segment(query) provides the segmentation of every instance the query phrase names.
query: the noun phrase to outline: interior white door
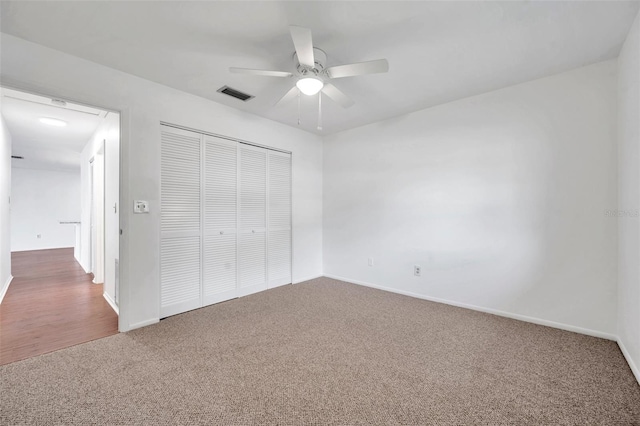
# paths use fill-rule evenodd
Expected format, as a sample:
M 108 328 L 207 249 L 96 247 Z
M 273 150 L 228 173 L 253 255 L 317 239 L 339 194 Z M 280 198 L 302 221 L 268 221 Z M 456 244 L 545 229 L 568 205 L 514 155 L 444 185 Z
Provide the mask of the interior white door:
M 162 318 L 202 306 L 201 283 L 201 175 L 201 134 L 163 126 L 161 130 L 161 215 L 160 272 L 161 281 L 160 312 Z
M 236 142 L 209 136 L 204 136 L 204 233 L 203 256 L 203 304 L 208 305 L 237 297 L 237 193 L 238 159 Z
M 267 220 L 267 149 L 242 144 L 238 144 L 239 162 L 239 203 L 238 216 L 239 220 L 238 239 L 238 288 L 239 296 L 250 294 L 267 288 L 267 238 L 266 234 Z
M 274 151 L 268 151 L 268 232 L 267 237 L 268 245 L 267 249 L 268 257 L 268 287 L 271 288 L 291 283 L 291 175 L 291 154 Z

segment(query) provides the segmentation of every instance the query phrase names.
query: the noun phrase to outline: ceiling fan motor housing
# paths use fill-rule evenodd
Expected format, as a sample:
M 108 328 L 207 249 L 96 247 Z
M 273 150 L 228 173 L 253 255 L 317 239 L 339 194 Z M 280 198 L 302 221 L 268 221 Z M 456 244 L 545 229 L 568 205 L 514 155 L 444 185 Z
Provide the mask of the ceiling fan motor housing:
M 314 47 L 313 49 L 314 57 L 314 68 L 310 68 L 301 64 L 298 59 L 297 53 L 294 52 L 293 57 L 296 69 L 299 75 L 303 76 L 311 74 L 318 76 L 324 71 L 326 64 L 327 55 L 324 51 L 318 48 Z

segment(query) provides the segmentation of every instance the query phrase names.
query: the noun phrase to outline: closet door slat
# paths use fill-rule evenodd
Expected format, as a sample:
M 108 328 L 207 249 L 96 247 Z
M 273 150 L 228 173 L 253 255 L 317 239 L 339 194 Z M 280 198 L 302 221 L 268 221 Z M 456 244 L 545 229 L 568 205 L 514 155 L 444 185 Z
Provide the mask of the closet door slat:
M 182 238 L 169 238 L 161 240 L 161 317 L 165 317 L 200 307 L 200 237 L 184 237 Z
M 231 234 L 213 235 L 204 236 L 204 251 L 203 255 L 204 259 L 203 270 L 203 291 L 204 305 L 208 305 L 237 297 L 237 246 L 236 233 Z
M 268 152 L 268 197 L 269 201 L 268 212 L 268 284 L 269 288 L 291 283 L 291 211 L 292 207 L 291 198 L 291 155 L 287 154 L 272 151 Z
M 238 261 L 239 295 L 244 295 L 267 289 L 267 238 L 266 234 L 267 200 L 267 150 L 261 148 L 239 144 L 239 222 L 238 247 Z
M 201 183 L 200 167 L 201 155 L 201 136 L 196 133 L 161 126 L 161 193 L 160 279 L 161 283 L 160 302 L 160 316 L 165 317 L 199 307 L 201 303 L 200 275 L 201 269 L 200 233 Z
M 263 230 L 266 226 L 266 196 L 267 192 L 266 181 L 267 154 L 266 150 L 249 146 L 241 145 L 239 149 L 240 153 L 240 228 L 246 230 Z
M 206 136 L 205 143 L 205 231 L 210 232 L 218 232 L 222 230 L 236 230 L 237 224 L 237 143 Z
M 204 163 L 204 234 L 203 257 L 203 304 L 208 305 L 237 297 L 237 194 L 238 178 L 237 143 L 235 142 L 209 136 L 204 136 L 204 143 L 205 156 Z
M 240 295 L 244 295 L 249 294 L 266 289 L 266 232 L 258 232 L 256 233 L 240 233 L 238 249 L 239 251 L 239 287 Z

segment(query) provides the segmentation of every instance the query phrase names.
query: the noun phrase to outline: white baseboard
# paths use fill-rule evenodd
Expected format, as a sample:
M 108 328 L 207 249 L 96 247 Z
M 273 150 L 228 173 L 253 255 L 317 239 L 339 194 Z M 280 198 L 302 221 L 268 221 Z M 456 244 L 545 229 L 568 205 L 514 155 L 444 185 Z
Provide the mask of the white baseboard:
M 640 385 L 640 370 L 632 358 L 630 354 L 623 343 L 620 337 L 618 337 L 617 342 L 618 345 L 629 366 L 637 381 Z
M 324 275 L 321 274 L 321 275 L 312 276 L 299 279 L 293 281 L 293 284 L 297 284 L 315 279 L 323 277 Z
M 105 292 L 103 292 L 103 296 L 104 298 L 107 302 L 110 305 L 117 315 L 119 315 L 119 309 L 117 305 L 113 299 Z
M 8 290 L 10 284 L 11 284 L 13 278 L 14 277 L 10 275 L 8 278 L 7 282 L 4 285 L 0 292 L 0 304 L 1 304 Z
M 11 252 L 15 252 L 36 251 L 47 250 L 64 249 L 72 249 L 75 247 L 71 246 L 64 246 L 60 247 L 58 246 L 54 246 L 52 247 L 42 247 L 22 249 L 12 249 Z
M 612 334 L 556 322 L 494 309 L 463 303 L 427 296 L 416 293 L 400 290 L 373 284 L 362 281 L 350 279 L 343 277 L 325 274 L 326 277 L 355 284 L 378 289 L 421 299 L 482 312 L 536 324 L 601 338 L 614 341 L 618 340 L 617 336 Z
M 146 326 L 155 324 L 160 322 L 160 320 L 158 319 L 152 319 L 144 321 L 133 324 L 131 324 L 128 331 L 135 330 L 133 329 L 141 328 Z

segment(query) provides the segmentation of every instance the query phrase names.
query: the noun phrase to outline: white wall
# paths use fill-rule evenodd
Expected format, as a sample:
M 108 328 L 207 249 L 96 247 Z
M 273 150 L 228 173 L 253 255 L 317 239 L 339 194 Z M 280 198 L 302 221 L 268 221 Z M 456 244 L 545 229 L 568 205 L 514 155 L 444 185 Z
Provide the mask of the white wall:
M 616 215 L 610 219 L 618 222 L 619 238 L 618 251 L 619 255 L 618 272 L 619 277 L 618 292 L 618 332 L 620 345 L 639 382 L 640 382 L 640 227 L 639 223 L 640 195 L 640 30 L 640 13 L 636 18 L 618 60 L 618 91 L 619 95 L 618 113 L 619 163 L 618 206 Z
M 159 316 L 159 232 L 160 122 L 164 121 L 291 151 L 293 155 L 293 282 L 322 275 L 322 141 L 320 137 L 188 94 L 2 33 L 0 53 L 2 62 L 0 81 L 7 86 L 122 111 L 121 158 L 121 203 L 120 225 L 123 230 L 120 248 L 120 329 L 125 330 L 158 321 Z M 149 215 L 132 215 L 133 199 L 149 200 L 151 210 Z M 212 81 L 212 93 L 224 83 Z M 47 67 L 33 67 L 33 63 L 47 64 Z
M 610 61 L 450 103 L 324 138 L 324 273 L 328 275 L 420 296 L 556 323 L 611 338 L 616 332 L 617 227 L 615 222 L 603 213 L 616 205 L 616 61 Z M 422 276 L 413 276 L 413 265 L 422 266 Z M 374 258 L 374 267 L 367 266 L 368 257 Z
M 11 182 L 11 136 L 7 128 L 3 117 L 0 115 L 0 302 L 2 301 L 11 280 L 11 253 L 10 230 L 10 204 Z
M 11 211 L 11 251 L 18 251 L 75 247 L 75 225 L 61 225 L 59 221 L 78 221 L 80 217 L 80 172 L 32 169 L 13 167 L 12 172 L 11 195 L 12 204 Z

